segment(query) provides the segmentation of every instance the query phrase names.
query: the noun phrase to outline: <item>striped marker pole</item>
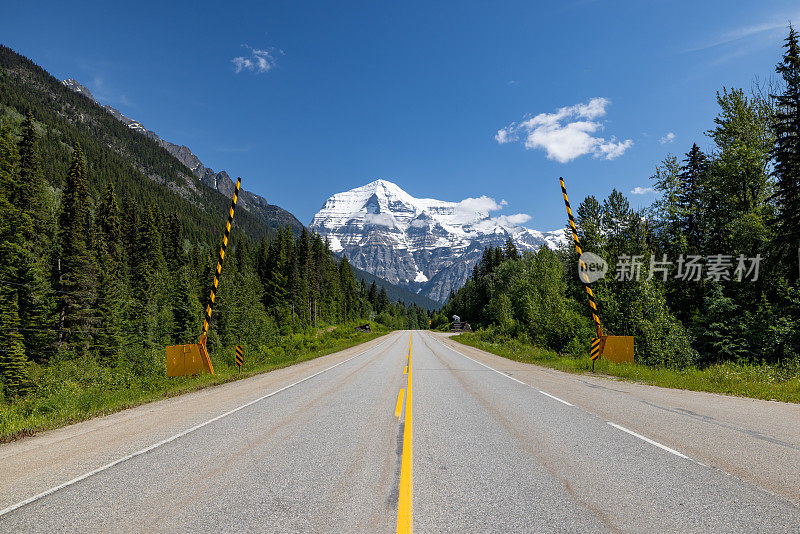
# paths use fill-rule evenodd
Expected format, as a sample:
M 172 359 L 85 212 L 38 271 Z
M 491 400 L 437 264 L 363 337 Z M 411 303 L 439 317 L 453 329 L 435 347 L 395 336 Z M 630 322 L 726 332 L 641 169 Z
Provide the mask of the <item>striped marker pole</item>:
M 560 177 L 559 179 L 573 237 L 580 264 L 579 275 L 582 275 L 582 280 L 588 296 L 591 309 L 592 318 L 596 328 L 597 335 L 597 339 L 593 340 L 590 352 L 590 358 L 594 365 L 594 361 L 599 358 L 602 351 L 602 342 L 603 332 L 600 320 L 597 314 L 597 307 L 586 271 L 586 264 L 579 258 L 583 253 L 580 243 L 574 218 L 569 201 L 564 180 Z
M 201 337 L 201 344 L 205 345 L 209 328 L 212 311 L 212 306 L 215 301 L 215 296 L 219 283 L 219 279 L 231 230 L 241 182 L 241 178 L 237 178 L 231 204 L 220 250 L 219 257 L 210 294 L 209 300 L 203 325 L 203 331 Z

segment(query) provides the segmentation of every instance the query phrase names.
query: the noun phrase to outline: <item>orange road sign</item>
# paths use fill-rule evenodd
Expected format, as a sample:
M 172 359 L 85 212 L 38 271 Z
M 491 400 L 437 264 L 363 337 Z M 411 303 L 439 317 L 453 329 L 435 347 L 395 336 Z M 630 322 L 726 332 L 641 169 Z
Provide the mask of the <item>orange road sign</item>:
M 239 346 L 236 346 L 235 350 L 236 354 L 235 358 L 236 362 L 236 364 L 240 369 L 243 365 L 244 359 L 244 351 L 243 347 Z

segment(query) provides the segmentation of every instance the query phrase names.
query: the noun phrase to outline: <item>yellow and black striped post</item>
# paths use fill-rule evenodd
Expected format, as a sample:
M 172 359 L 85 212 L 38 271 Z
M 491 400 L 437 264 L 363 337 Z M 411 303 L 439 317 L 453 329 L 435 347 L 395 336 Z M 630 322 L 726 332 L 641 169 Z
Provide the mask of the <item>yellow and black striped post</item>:
M 212 306 L 215 301 L 215 296 L 219 283 L 222 267 L 234 217 L 235 209 L 237 204 L 241 181 L 241 178 L 237 178 L 231 204 L 220 250 L 219 257 L 214 277 L 203 325 L 203 331 L 199 342 L 205 346 L 212 313 Z
M 583 253 L 580 243 L 574 218 L 568 198 L 565 183 L 563 178 L 559 178 L 563 196 L 568 216 L 572 234 L 577 253 L 579 257 L 579 274 L 582 278 L 589 300 L 592 318 L 596 328 L 597 335 L 597 339 L 593 340 L 590 352 L 590 357 L 594 366 L 594 361 L 599 358 L 602 351 L 602 344 L 603 330 L 598 315 L 597 307 L 592 290 L 590 286 L 585 264 L 580 258 Z
M 242 346 L 236 346 L 235 351 L 235 359 L 236 365 L 239 369 L 239 373 L 241 373 L 241 369 L 243 365 L 244 357 L 244 350 Z

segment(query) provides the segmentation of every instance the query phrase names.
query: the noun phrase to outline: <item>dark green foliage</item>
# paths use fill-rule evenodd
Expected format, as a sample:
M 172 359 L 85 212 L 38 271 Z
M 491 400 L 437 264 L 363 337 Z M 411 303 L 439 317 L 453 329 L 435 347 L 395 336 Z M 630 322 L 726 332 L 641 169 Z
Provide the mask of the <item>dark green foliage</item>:
M 99 205 L 96 220 L 98 230 L 106 247 L 106 251 L 111 257 L 114 262 L 120 262 L 122 252 L 121 248 L 122 238 L 122 232 L 120 218 L 120 211 L 113 184 L 109 184 L 104 191 L 101 201 Z
M 202 324 L 202 308 L 192 286 L 188 266 L 184 265 L 175 274 L 176 281 L 175 290 L 172 300 L 172 311 L 175 329 L 172 341 L 176 344 L 188 344 L 198 338 Z
M 703 219 L 702 215 L 708 209 L 714 213 L 713 206 L 704 206 L 699 202 L 708 196 L 700 194 L 707 181 L 708 168 L 709 164 L 706 156 L 695 143 L 687 154 L 678 178 L 677 205 L 678 211 L 681 215 L 678 230 L 685 238 L 687 250 L 695 253 L 703 248 L 703 241 L 707 234 L 702 223 Z
M 3 341 L 0 345 L 0 377 L 2 381 L 4 395 L 8 398 L 24 393 L 29 385 L 27 367 L 27 360 L 22 336 L 20 332 L 20 323 L 16 295 L 10 291 L 0 291 L 0 296 L 4 304 L 0 310 L 0 331 Z
M 774 164 L 774 175 L 776 179 L 776 197 L 778 201 L 778 223 L 781 235 L 778 241 L 781 250 L 785 256 L 792 255 L 800 248 L 800 47 L 797 34 L 791 25 L 785 43 L 785 51 L 781 63 L 777 64 L 776 71 L 782 76 L 785 86 L 784 91 L 775 97 L 775 113 L 773 123 L 773 128 L 776 140 L 773 152 Z M 793 278 L 797 280 L 797 275 L 792 273 Z
M 59 253 L 56 266 L 59 301 L 59 341 L 66 348 L 82 356 L 89 348 L 98 322 L 95 304 L 97 299 L 98 279 L 97 267 L 94 256 L 90 252 L 90 200 L 86 186 L 85 163 L 80 145 L 74 148 L 72 159 L 63 190 L 59 220 Z
M 19 186 L 16 193 L 12 198 L 12 202 L 25 214 L 24 227 L 25 237 L 32 243 L 40 242 L 43 246 L 37 252 L 44 251 L 49 243 L 41 239 L 33 239 L 34 234 L 40 234 L 48 230 L 46 208 L 47 203 L 45 198 L 38 144 L 39 136 L 32 112 L 29 110 L 21 128 L 22 134 L 19 144 L 20 165 L 19 172 Z

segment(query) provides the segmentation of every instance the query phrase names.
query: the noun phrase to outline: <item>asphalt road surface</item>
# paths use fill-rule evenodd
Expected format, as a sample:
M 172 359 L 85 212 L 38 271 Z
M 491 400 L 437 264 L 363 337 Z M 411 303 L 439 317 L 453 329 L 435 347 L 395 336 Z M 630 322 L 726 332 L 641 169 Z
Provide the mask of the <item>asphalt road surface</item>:
M 800 532 L 800 406 L 659 388 L 594 377 L 571 375 L 502 359 L 429 332 L 396 332 L 352 349 L 248 379 L 162 401 L 0 446 L 0 532 L 394 532 L 397 524 L 399 484 L 404 445 L 406 393 L 409 339 L 413 336 L 413 529 L 421 532 Z

